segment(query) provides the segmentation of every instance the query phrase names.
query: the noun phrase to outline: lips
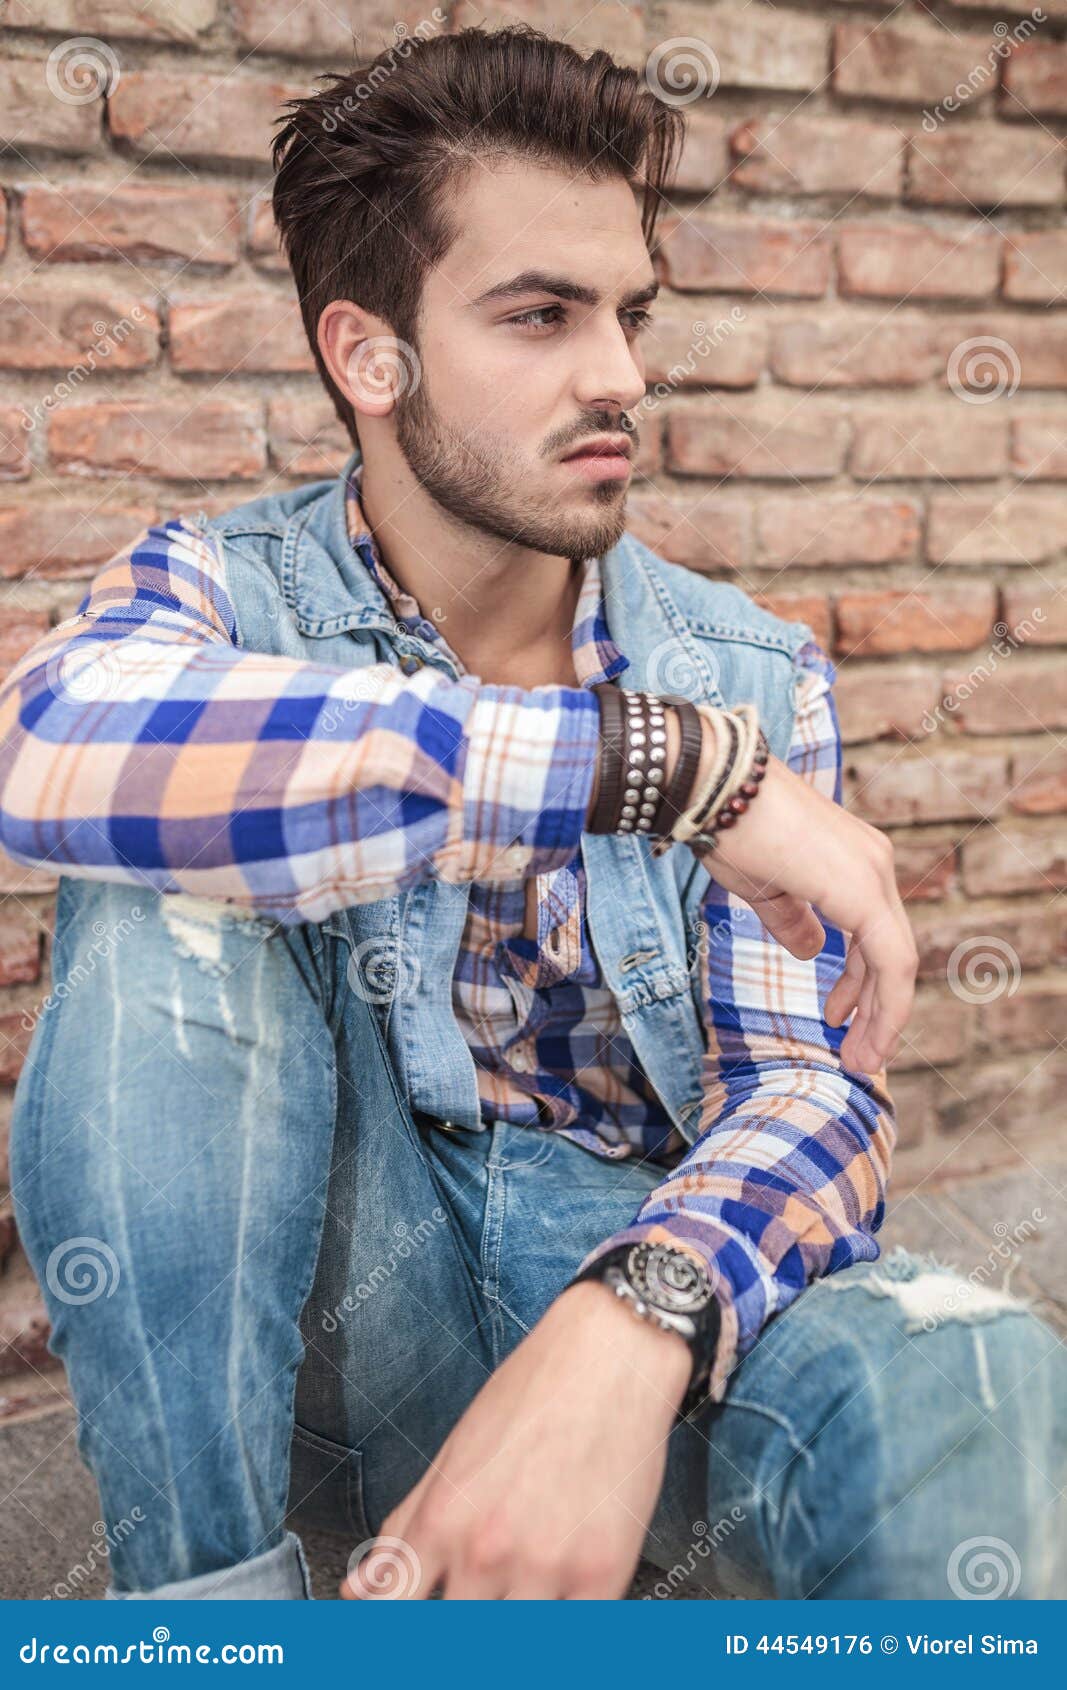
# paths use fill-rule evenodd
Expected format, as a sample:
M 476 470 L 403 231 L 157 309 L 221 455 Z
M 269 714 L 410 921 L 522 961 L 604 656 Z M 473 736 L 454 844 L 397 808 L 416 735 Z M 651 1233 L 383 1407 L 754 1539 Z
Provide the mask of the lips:
M 571 461 L 577 458 L 604 458 L 629 460 L 630 454 L 629 442 L 616 445 L 608 443 L 593 443 L 580 447 L 566 456 L 563 461 Z

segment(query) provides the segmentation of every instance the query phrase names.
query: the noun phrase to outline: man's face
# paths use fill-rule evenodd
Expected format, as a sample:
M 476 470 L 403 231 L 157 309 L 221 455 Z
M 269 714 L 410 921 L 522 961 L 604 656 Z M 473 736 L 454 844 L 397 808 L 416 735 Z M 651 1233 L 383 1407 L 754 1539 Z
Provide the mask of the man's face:
M 615 176 L 597 183 L 515 159 L 491 168 L 476 163 L 467 174 L 452 208 L 460 233 L 442 263 L 427 274 L 421 304 L 417 347 L 422 379 L 396 402 L 397 445 L 422 486 L 441 507 L 470 526 L 551 555 L 579 558 L 607 551 L 623 535 L 632 456 L 567 457 L 582 446 L 605 445 L 604 436 L 637 454 L 637 430 L 626 433 L 621 419 L 646 391 L 640 335 L 656 286 L 633 191 Z

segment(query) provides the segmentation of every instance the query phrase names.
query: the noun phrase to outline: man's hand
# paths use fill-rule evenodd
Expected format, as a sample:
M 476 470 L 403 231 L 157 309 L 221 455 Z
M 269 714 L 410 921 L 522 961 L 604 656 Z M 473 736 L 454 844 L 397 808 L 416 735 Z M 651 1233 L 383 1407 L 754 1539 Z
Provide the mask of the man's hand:
M 846 965 L 826 999 L 825 1019 L 837 1027 L 855 1010 L 839 1054 L 847 1067 L 873 1075 L 886 1066 L 896 1052 L 913 1006 L 919 952 L 897 887 L 893 846 L 887 836 L 829 799 L 772 754 L 758 796 L 734 826 L 720 832 L 714 851 L 694 850 L 724 889 L 745 899 L 768 930 L 793 955 L 806 960 L 818 955 L 826 936 L 816 910 L 849 935 Z
M 691 1355 L 684 1340 L 636 1317 L 603 1284 L 587 1280 L 565 1291 L 483 1387 L 445 1442 L 427 1473 L 382 1524 L 381 1537 L 401 1540 L 420 1575 L 405 1596 L 422 1600 L 440 1586 L 446 1599 L 617 1599 L 625 1596 L 662 1485 L 667 1439 L 690 1377 Z M 339 1587 L 342 1597 L 374 1597 L 386 1588 L 374 1563 L 378 1553 L 387 1565 L 390 1552 L 372 1549 Z

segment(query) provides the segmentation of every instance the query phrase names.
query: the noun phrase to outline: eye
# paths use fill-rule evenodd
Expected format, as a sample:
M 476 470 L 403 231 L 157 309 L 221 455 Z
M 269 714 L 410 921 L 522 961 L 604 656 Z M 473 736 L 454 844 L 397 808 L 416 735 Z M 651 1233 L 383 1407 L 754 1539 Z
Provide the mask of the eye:
M 547 306 L 534 308 L 508 320 L 512 324 L 537 328 L 547 328 L 558 325 L 564 314 L 564 308 L 560 303 Z M 534 323 L 537 318 L 552 318 L 551 322 Z
M 637 331 L 641 331 L 649 326 L 653 319 L 652 312 L 645 308 L 637 308 L 623 312 L 623 317 L 629 320 L 629 325 Z

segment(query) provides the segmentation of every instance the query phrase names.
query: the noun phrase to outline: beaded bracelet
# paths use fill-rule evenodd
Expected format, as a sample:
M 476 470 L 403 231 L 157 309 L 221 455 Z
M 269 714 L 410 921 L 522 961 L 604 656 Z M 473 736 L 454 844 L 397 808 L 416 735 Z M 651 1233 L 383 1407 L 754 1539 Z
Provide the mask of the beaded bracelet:
M 697 705 L 698 713 L 708 722 L 713 736 L 714 752 L 712 766 L 701 788 L 673 829 L 674 838 L 712 851 L 718 844 L 717 833 L 733 826 L 759 792 L 770 754 L 767 740 L 760 726 L 755 705 L 743 703 L 731 711 L 705 705 Z

